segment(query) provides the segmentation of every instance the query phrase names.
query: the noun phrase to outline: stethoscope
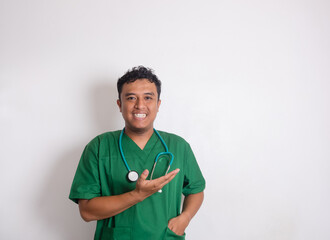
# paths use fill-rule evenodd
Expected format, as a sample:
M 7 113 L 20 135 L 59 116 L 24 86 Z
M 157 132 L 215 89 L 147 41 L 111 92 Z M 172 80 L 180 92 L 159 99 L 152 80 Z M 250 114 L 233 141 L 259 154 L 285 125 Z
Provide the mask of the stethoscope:
M 134 182 L 138 180 L 139 176 L 138 172 L 134 170 L 131 170 L 127 162 L 123 152 L 122 145 L 122 138 L 125 128 L 121 131 L 121 133 L 119 139 L 119 148 L 121 156 L 126 167 L 128 171 L 127 175 L 127 179 L 131 182 Z M 152 170 L 150 178 L 150 180 L 152 180 L 153 174 L 158 160 L 161 156 L 166 155 L 170 156 L 170 162 L 167 169 L 165 174 L 167 174 L 173 161 L 174 157 L 172 153 L 168 151 L 168 148 L 165 142 L 160 135 L 156 129 L 153 130 L 161 141 L 165 149 L 165 152 L 160 152 L 156 157 Z

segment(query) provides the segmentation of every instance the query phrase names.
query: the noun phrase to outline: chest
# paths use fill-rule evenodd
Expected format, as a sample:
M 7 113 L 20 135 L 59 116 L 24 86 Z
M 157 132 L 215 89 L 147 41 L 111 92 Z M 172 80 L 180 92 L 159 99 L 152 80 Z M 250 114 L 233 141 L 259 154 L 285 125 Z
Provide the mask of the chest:
M 130 182 L 127 178 L 128 170 L 127 165 L 132 170 L 136 171 L 140 175 L 145 169 L 149 170 L 149 175 L 147 179 L 150 179 L 151 174 L 153 171 L 153 179 L 164 175 L 169 166 L 170 158 L 168 155 L 162 155 L 157 160 L 157 156 L 166 150 L 160 141 L 156 141 L 150 145 L 147 144 L 143 150 L 129 143 L 123 142 L 122 148 L 125 160 L 123 159 L 117 144 L 110 145 L 108 149 L 104 149 L 104 153 L 100 155 L 99 164 L 100 178 L 102 190 L 102 195 L 115 195 L 127 192 L 135 189 L 136 182 Z M 184 153 L 170 144 L 168 146 L 169 150 L 173 155 L 173 161 L 169 169 L 171 171 L 177 168 L 183 169 L 184 165 Z M 171 184 L 182 185 L 178 182 L 183 182 L 183 178 L 181 176 L 183 171 L 181 171 Z M 158 163 L 155 163 L 156 158 Z

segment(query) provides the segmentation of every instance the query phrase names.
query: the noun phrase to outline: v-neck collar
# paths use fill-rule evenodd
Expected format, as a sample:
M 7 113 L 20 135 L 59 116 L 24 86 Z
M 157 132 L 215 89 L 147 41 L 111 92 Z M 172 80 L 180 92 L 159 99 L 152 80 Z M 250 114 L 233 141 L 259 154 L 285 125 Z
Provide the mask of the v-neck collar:
M 142 150 L 128 135 L 124 133 L 123 136 L 123 147 L 125 152 L 126 152 L 128 156 L 132 154 L 139 157 L 141 160 L 145 160 L 150 154 L 152 150 L 155 146 L 158 141 L 159 141 L 158 137 L 154 131 L 153 133 L 146 144 Z M 127 150 L 129 151 L 126 151 L 125 150 L 125 147 Z

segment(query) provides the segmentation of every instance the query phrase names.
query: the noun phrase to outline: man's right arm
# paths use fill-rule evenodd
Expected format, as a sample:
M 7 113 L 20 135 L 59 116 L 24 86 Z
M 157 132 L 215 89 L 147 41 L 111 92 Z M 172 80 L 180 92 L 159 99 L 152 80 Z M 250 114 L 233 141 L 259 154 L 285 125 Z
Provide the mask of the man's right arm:
M 159 190 L 173 179 L 179 171 L 179 168 L 155 180 L 145 180 L 150 172 L 146 169 L 141 175 L 136 184 L 136 188 L 132 191 L 125 193 L 119 195 L 109 196 L 96 197 L 89 200 L 83 199 L 79 199 L 79 208 L 82 218 L 86 221 L 100 220 L 112 217 L 124 211 L 137 203 L 142 201 L 153 194 Z

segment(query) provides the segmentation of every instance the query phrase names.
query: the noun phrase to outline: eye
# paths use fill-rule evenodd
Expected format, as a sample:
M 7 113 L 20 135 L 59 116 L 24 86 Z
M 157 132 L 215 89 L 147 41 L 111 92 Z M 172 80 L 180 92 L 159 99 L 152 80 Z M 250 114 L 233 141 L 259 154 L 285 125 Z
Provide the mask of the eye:
M 135 97 L 132 96 L 125 98 L 130 101 L 133 100 L 135 100 Z
M 145 99 L 148 100 L 152 100 L 152 97 L 148 96 L 146 96 Z

